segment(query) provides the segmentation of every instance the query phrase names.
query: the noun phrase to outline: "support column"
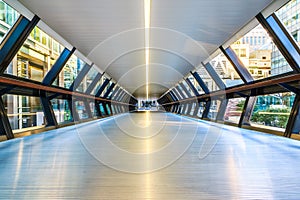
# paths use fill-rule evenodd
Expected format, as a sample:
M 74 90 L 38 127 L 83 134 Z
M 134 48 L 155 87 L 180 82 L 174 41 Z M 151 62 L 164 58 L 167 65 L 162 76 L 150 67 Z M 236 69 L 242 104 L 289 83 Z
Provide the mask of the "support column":
M 28 19 L 21 15 L 18 19 L 14 25 L 6 35 L 2 42 L 0 52 L 0 74 L 3 74 L 6 69 L 13 59 L 29 35 L 39 21 L 41 19 L 37 16 L 34 16 L 32 20 L 30 22 Z
M 244 125 L 250 125 L 250 121 L 253 110 L 256 103 L 257 98 L 256 96 L 252 96 L 250 97 L 246 97 L 246 99 L 243 109 L 238 126 L 238 127 L 242 127 Z
M 75 79 L 71 85 L 69 89 L 72 91 L 76 91 L 76 90 L 80 85 L 82 81 L 87 74 L 91 68 L 93 64 L 91 66 L 87 64 L 85 64 L 85 65 L 81 71 L 80 71 L 78 75 Z
M 53 108 L 49 99 L 47 96 L 45 91 L 41 91 L 40 94 L 40 99 L 42 106 L 45 117 L 47 122 L 47 126 L 53 126 L 57 127 L 58 124 L 56 119 L 55 114 L 53 110 Z
M 292 134 L 299 134 L 300 132 L 300 95 L 297 94 L 295 98 L 294 102 L 289 118 L 284 135 L 286 137 L 291 137 Z
M 66 48 L 65 48 L 48 73 L 47 73 L 42 82 L 42 84 L 49 86 L 52 85 L 52 84 L 58 76 L 61 71 L 67 62 L 68 60 L 72 55 L 75 51 L 77 49 L 73 48 L 71 51 Z
M 13 135 L 12 129 L 10 125 L 6 110 L 5 109 L 4 103 L 2 99 L 2 96 L 0 96 L 0 118 L 1 116 L 0 125 L 0 131 L 1 135 L 6 135 L 7 139 L 13 139 L 14 137 L 14 133 Z

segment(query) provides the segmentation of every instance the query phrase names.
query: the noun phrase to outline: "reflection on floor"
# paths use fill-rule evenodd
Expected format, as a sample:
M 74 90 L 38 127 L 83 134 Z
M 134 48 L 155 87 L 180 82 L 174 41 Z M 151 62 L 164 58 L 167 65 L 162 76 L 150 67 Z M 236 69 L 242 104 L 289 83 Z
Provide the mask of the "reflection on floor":
M 82 199 L 300 199 L 300 187 L 299 183 L 300 173 L 300 142 L 280 137 L 203 121 L 196 121 L 171 114 L 149 112 L 120 115 L 116 117 L 54 130 L 39 134 L 0 143 L 0 198 L 7 199 L 65 199 L 69 198 Z

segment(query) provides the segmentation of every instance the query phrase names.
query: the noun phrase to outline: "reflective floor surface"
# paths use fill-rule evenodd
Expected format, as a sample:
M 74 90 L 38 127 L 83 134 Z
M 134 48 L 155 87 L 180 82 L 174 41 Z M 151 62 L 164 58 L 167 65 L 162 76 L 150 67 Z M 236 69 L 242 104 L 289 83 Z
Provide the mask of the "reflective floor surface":
M 223 199 L 300 199 L 300 142 L 293 140 L 271 135 L 203 121 L 198 121 L 166 113 L 144 112 L 123 115 L 77 125 L 0 143 L 0 199 L 7 199 L 151 199 Z

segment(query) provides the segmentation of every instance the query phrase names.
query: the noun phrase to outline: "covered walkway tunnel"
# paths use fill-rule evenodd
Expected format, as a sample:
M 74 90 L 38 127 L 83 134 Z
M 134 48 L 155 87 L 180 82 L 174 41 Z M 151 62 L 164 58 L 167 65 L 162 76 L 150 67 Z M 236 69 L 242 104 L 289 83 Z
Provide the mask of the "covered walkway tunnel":
M 5 199 L 204 199 L 299 199 L 300 193 L 299 181 L 300 95 L 299 91 L 300 69 L 299 43 L 300 39 L 300 0 L 251 0 L 247 1 L 197 0 L 129 0 L 89 0 L 85 1 L 63 0 L 42 1 L 38 0 L 0 0 L 0 180 L 0 198 Z

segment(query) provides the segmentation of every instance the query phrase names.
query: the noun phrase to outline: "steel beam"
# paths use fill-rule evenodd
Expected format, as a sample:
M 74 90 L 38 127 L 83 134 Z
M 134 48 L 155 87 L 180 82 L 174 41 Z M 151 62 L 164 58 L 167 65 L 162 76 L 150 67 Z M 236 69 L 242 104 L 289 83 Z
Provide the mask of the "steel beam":
M 207 101 L 206 103 L 205 101 L 204 111 L 203 111 L 201 119 L 208 119 L 208 116 L 211 104 L 211 101 Z
M 257 98 L 256 96 L 252 96 L 250 97 L 246 97 L 246 99 L 243 109 L 238 126 L 238 127 L 242 127 L 244 125 L 248 125 L 248 126 L 250 125 L 250 121 L 252 113 L 256 103 Z
M 23 16 L 21 15 L 18 19 L 14 25 L 7 34 L 3 40 L 0 47 L 0 74 L 3 74 L 7 67 L 10 63 L 30 34 L 33 29 L 39 21 L 40 19 L 39 17 L 35 15 L 31 21 L 30 21 Z
M 274 13 L 271 15 L 266 19 L 264 17 L 260 12 L 256 17 L 256 18 L 260 23 L 267 31 L 270 35 L 273 41 L 286 60 L 294 71 L 300 73 L 300 51 L 298 46 L 294 40 L 290 35 L 288 32 Z
M 242 79 L 244 83 L 248 83 L 254 81 L 253 77 L 252 76 L 242 62 L 231 47 L 226 48 L 226 51 L 221 45 L 220 48 L 222 52 L 226 57 L 232 65 L 235 70 L 239 75 L 241 79 Z
M 113 99 L 113 98 L 117 93 L 120 88 L 117 84 L 111 95 L 109 98 L 109 99 Z
M 43 85 L 48 85 L 46 86 L 52 85 L 52 84 L 58 76 L 61 71 L 67 62 L 68 60 L 72 55 L 75 52 L 76 48 L 73 48 L 71 51 L 66 48 L 65 48 L 48 73 L 47 73 L 42 82 Z
M 69 89 L 73 91 L 77 91 L 76 90 L 80 85 L 82 81 L 87 74 L 91 68 L 93 64 L 91 66 L 87 64 L 85 64 L 85 65 L 79 73 L 77 77 L 75 79 L 71 85 Z
M 53 108 L 51 103 L 48 97 L 47 96 L 45 91 L 41 91 L 40 94 L 40 99 L 42 106 L 45 117 L 47 122 L 47 126 L 53 126 L 57 127 L 58 123 L 57 122 Z
M 95 95 L 96 97 L 100 97 L 102 93 L 106 87 L 109 83 L 111 79 L 105 79 L 104 83 L 102 84 Z
M 175 95 L 177 98 L 177 99 L 181 99 L 180 100 L 185 98 L 181 97 L 181 96 L 178 92 L 176 88 L 172 88 L 174 89 L 172 90 Z
M 186 81 L 188 85 L 191 89 L 193 92 L 195 96 L 199 96 L 200 95 L 195 87 L 192 83 L 189 78 L 186 78 L 185 81 Z
M 116 85 L 115 83 L 112 83 L 109 87 L 105 94 L 104 94 L 103 98 L 108 98 L 109 95 L 113 89 Z
M 7 139 L 13 139 L 14 137 L 14 133 L 13 135 L 12 129 L 10 125 L 6 110 L 5 109 L 4 103 L 2 99 L 2 96 L 0 96 L 0 118 L 1 116 L 0 125 L 0 131 L 1 135 L 6 135 Z
M 192 96 L 184 84 L 182 83 L 183 82 L 179 83 L 181 87 L 187 95 L 188 98 L 191 98 Z
M 84 100 L 83 103 L 84 101 L 85 109 L 89 119 L 93 118 L 93 113 L 92 115 L 91 108 L 89 102 L 90 101 Z
M 91 94 L 94 89 L 101 78 L 104 74 L 106 72 L 101 73 L 103 74 L 99 73 L 98 73 L 91 83 L 88 87 L 85 92 L 87 94 Z
M 210 92 L 208 88 L 202 79 L 197 72 L 190 72 L 193 76 L 204 92 L 205 94 L 209 94 Z
M 216 119 L 216 121 L 224 121 L 224 117 L 228 103 L 228 99 L 224 98 L 226 99 L 221 100 L 221 103 L 219 107 Z
M 179 87 L 179 84 L 178 86 L 177 84 L 176 89 L 179 93 L 183 99 L 184 99 L 188 98 Z
M 219 76 L 215 70 L 214 69 L 209 62 L 205 64 L 203 62 L 202 65 L 203 65 L 205 69 L 208 73 L 212 79 L 216 84 L 219 88 L 220 90 L 224 90 L 226 87 L 225 83 L 223 81 Z
M 299 134 L 300 132 L 300 95 L 298 94 L 297 94 L 294 101 L 293 105 L 288 121 L 284 134 L 285 137 L 291 137 L 292 134 Z

